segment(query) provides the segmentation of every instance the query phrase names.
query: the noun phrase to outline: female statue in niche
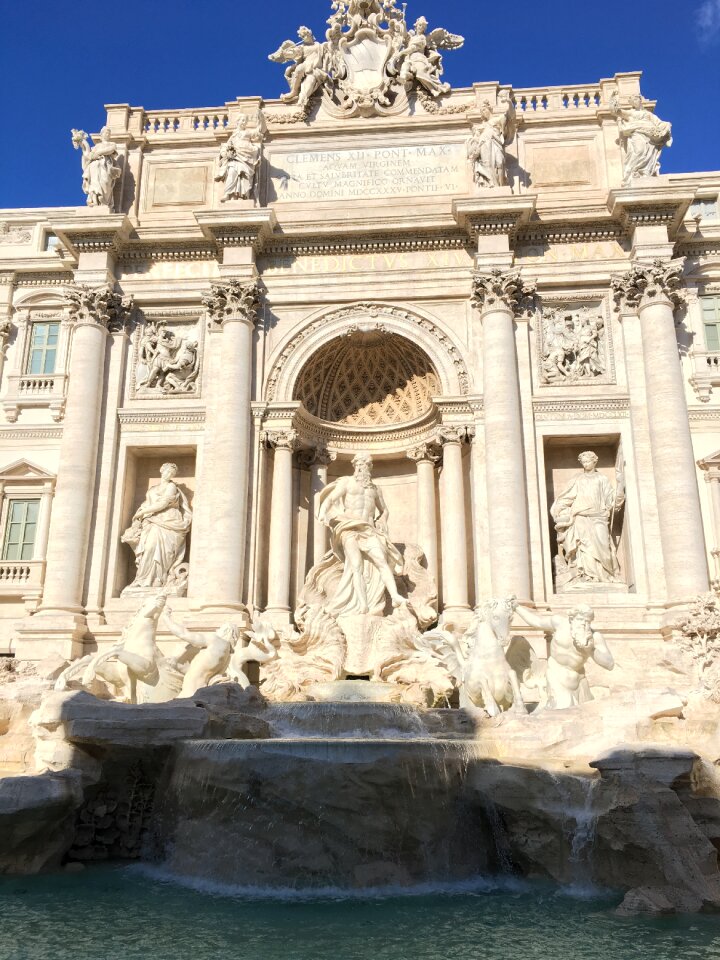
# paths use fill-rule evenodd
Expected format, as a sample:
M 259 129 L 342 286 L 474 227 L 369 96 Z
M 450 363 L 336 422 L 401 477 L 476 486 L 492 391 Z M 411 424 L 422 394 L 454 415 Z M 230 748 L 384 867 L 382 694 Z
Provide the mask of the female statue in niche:
M 222 202 L 235 199 L 249 199 L 253 194 L 258 166 L 261 158 L 263 137 L 262 129 L 259 122 L 252 130 L 247 130 L 248 118 L 242 114 L 237 122 L 236 128 L 226 144 L 222 146 L 217 162 L 217 172 L 214 180 L 224 182 Z
M 164 463 L 160 470 L 161 482 L 150 488 L 143 503 L 134 514 L 131 525 L 120 538 L 134 550 L 137 569 L 135 580 L 123 591 L 123 596 L 163 587 L 166 594 L 184 595 L 187 584 L 187 567 L 183 562 L 186 550 L 186 539 L 193 519 L 186 496 L 174 482 L 178 469 L 174 463 Z
M 625 502 L 624 479 L 620 473 L 616 490 L 607 478 L 597 470 L 598 458 L 593 451 L 585 451 L 577 457 L 583 469 L 553 503 L 550 512 L 555 522 L 561 556 L 567 566 L 567 579 L 570 584 L 623 582 L 612 533 L 613 522 Z

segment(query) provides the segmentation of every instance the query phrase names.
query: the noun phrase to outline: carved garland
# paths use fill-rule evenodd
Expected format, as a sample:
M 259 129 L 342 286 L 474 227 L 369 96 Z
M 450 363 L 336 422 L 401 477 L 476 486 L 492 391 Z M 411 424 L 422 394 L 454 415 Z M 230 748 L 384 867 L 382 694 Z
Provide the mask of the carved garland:
M 275 362 L 268 378 L 266 390 L 266 400 L 271 401 L 276 399 L 277 386 L 281 375 L 287 363 L 300 345 L 319 329 L 334 321 L 346 319 L 358 320 L 363 313 L 371 318 L 390 317 L 419 327 L 431 335 L 444 350 L 451 360 L 456 370 L 461 394 L 468 395 L 470 380 L 467 368 L 460 353 L 447 335 L 442 332 L 432 321 L 396 307 L 383 305 L 371 302 L 361 302 L 316 319 L 297 334 L 286 346 Z

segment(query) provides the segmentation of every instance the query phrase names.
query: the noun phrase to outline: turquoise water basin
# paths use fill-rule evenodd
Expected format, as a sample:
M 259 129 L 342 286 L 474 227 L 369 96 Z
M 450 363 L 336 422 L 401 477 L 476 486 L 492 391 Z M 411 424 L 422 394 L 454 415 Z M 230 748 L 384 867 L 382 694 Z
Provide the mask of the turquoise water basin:
M 711 917 L 618 919 L 613 913 L 617 900 L 611 896 L 578 897 L 545 885 L 474 883 L 414 891 L 414 895 L 383 896 L 381 891 L 343 898 L 329 891 L 310 900 L 297 891 L 273 891 L 271 898 L 259 891 L 187 887 L 137 867 L 98 867 L 73 876 L 68 874 L 21 878 L 0 878 L 0 957 L 4 960 L 249 960 L 607 960 L 713 960 L 720 957 L 720 919 Z

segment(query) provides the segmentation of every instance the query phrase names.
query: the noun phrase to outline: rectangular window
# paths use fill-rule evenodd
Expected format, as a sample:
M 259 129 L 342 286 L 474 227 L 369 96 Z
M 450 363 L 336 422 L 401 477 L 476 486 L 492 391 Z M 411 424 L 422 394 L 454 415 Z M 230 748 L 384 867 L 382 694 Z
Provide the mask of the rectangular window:
M 701 299 L 706 348 L 710 351 L 716 351 L 720 352 L 720 297 L 702 297 Z
M 40 504 L 40 499 L 30 499 L 26 500 L 10 499 L 8 503 L 7 520 L 3 542 L 2 561 L 31 561 L 34 556 L 34 550 Z
M 56 322 L 34 322 L 32 328 L 29 353 L 26 374 L 46 375 L 55 373 L 56 358 L 60 324 Z

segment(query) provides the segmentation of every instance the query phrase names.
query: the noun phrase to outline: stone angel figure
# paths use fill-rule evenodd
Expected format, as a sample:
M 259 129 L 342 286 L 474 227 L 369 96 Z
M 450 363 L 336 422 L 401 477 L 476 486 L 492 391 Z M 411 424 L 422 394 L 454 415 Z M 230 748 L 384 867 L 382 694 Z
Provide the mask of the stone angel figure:
M 111 213 L 115 212 L 114 197 L 114 184 L 121 174 L 121 169 L 117 162 L 118 152 L 117 145 L 110 139 L 111 133 L 109 126 L 102 127 L 100 142 L 90 146 L 87 133 L 81 130 L 72 129 L 72 141 L 74 148 L 82 150 L 82 188 L 87 197 L 87 206 L 107 205 Z
M 449 92 L 451 88 L 449 84 L 440 81 L 443 71 L 441 50 L 452 50 L 460 48 L 464 43 L 464 37 L 452 34 L 443 28 L 438 28 L 428 33 L 428 22 L 424 17 L 420 17 L 406 36 L 405 44 L 396 55 L 395 62 L 399 69 L 399 80 L 409 86 L 415 83 L 419 84 L 431 97 L 438 97 Z
M 311 30 L 303 25 L 298 30 L 299 43 L 288 39 L 268 58 L 274 62 L 291 64 L 284 73 L 291 90 L 280 97 L 283 102 L 292 103 L 297 102 L 301 108 L 306 108 L 314 94 L 325 82 L 329 76 L 327 65 L 327 53 L 325 44 L 316 40 Z
M 508 90 L 500 92 L 498 111 L 494 111 L 488 100 L 483 103 L 480 113 L 480 122 L 473 126 L 471 137 L 467 144 L 467 155 L 473 164 L 475 183 L 481 187 L 491 188 L 506 186 L 508 182 L 506 148 L 512 142 L 516 131 L 515 110 Z
M 253 129 L 248 129 L 248 117 L 242 114 L 237 121 L 235 130 L 225 144 L 221 147 L 216 166 L 215 181 L 224 183 L 222 202 L 235 199 L 248 199 L 253 195 L 257 172 L 261 157 L 264 135 L 262 127 L 259 121 Z
M 637 95 L 630 98 L 629 108 L 622 108 L 619 103 L 618 93 L 612 96 L 610 105 L 618 120 L 620 139 L 623 151 L 623 185 L 627 186 L 636 178 L 658 176 L 660 169 L 660 157 L 663 147 L 672 145 L 672 128 L 669 122 L 662 121 L 643 105 L 643 98 Z

